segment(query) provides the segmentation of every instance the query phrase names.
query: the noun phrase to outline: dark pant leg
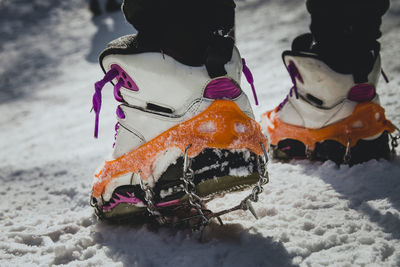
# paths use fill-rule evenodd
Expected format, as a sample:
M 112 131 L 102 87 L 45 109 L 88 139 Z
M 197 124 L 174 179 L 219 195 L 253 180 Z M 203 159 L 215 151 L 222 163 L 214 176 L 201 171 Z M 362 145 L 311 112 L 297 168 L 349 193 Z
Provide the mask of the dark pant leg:
M 101 10 L 98 0 L 90 0 L 89 3 L 89 8 L 93 15 L 96 16 L 101 14 Z
M 311 15 L 311 22 L 310 29 L 314 39 L 315 45 L 313 50 L 319 54 L 327 63 L 337 71 L 348 73 L 352 73 L 356 82 L 363 82 L 367 81 L 367 75 L 371 70 L 376 57 L 380 49 L 380 45 L 377 41 L 381 36 L 380 25 L 381 27 L 382 17 L 389 7 L 389 0 L 307 0 L 307 8 Z
M 196 66 L 205 64 L 210 77 L 218 77 L 226 74 L 224 67 L 225 63 L 231 59 L 234 39 L 226 36 L 234 26 L 234 17 L 235 3 L 231 0 L 144 0 L 124 0 L 123 7 L 123 11 L 128 22 L 132 24 L 138 31 L 138 45 L 147 48 L 151 47 L 154 50 L 160 50 L 184 64 Z

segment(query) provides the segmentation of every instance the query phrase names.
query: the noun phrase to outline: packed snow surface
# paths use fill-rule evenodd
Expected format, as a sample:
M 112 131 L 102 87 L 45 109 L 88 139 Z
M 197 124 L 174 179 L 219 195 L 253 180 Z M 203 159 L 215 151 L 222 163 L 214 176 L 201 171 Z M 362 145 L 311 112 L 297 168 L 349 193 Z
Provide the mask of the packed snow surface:
M 213 224 L 206 230 L 202 241 L 189 231 L 166 229 L 153 230 L 146 226 L 114 226 L 97 221 L 88 203 L 93 173 L 110 152 L 113 141 L 116 103 L 113 99 L 111 85 L 104 88 L 99 140 L 93 140 L 94 113 L 90 113 L 93 83 L 103 76 L 95 58 L 107 42 L 119 36 L 135 32 L 119 13 L 105 14 L 92 19 L 84 1 L 76 0 L 65 1 L 21 0 L 17 1 L 0 1 L 0 156 L 0 266 L 45 266 L 54 265 L 79 266 L 307 266 L 400 266 L 400 158 L 396 157 L 393 161 L 372 161 L 352 167 L 338 166 L 331 162 L 292 161 L 288 163 L 272 162 L 268 165 L 271 179 L 255 208 L 260 218 L 256 221 L 249 212 L 237 212 L 224 216 L 225 226 Z M 247 0 L 238 2 L 237 15 L 237 44 L 253 73 L 261 105 L 255 108 L 256 117 L 279 104 L 290 88 L 290 80 L 281 61 L 281 52 L 290 47 L 291 40 L 297 35 L 308 30 L 309 19 L 303 1 L 287 0 L 271 1 Z M 380 83 L 378 91 L 388 116 L 395 124 L 400 125 L 400 2 L 393 0 L 391 9 L 384 18 L 382 45 L 383 67 L 391 80 L 389 84 Z M 210 209 L 219 210 L 236 205 L 248 192 L 242 192 L 229 195 L 210 204 Z M 246 91 L 251 95 L 250 87 L 243 85 Z

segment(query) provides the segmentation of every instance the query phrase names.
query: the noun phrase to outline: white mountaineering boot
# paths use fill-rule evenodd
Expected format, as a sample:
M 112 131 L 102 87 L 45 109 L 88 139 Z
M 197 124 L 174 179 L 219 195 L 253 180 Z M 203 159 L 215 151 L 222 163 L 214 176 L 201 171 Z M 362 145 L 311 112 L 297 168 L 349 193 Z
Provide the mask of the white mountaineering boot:
M 362 83 L 355 83 L 352 75 L 340 73 L 329 67 L 318 55 L 311 52 L 287 51 L 283 53 L 283 61 L 294 84 L 285 100 L 276 108 L 262 115 L 262 126 L 269 139 L 272 152 L 275 158 L 284 159 L 307 157 L 311 159 L 326 160 L 332 160 L 339 164 L 343 162 L 353 164 L 373 159 L 384 158 L 389 158 L 390 152 L 388 141 L 388 134 L 394 131 L 395 127 L 385 117 L 384 109 L 380 106 L 379 99 L 376 89 L 381 72 L 381 61 L 379 55 L 376 56 L 374 66 L 368 76 L 368 82 Z
M 93 105 L 96 116 L 96 136 L 101 102 L 101 88 L 110 80 L 114 85 L 114 96 L 120 103 L 117 109 L 116 139 L 112 160 L 106 161 L 99 172 L 95 174 L 91 197 L 91 203 L 100 218 L 115 220 L 134 219 L 148 213 L 159 217 L 188 203 L 188 198 L 200 205 L 198 199 L 247 187 L 259 181 L 259 163 L 260 157 L 264 158 L 264 147 L 267 143 L 259 125 L 255 120 L 249 100 L 240 87 L 242 61 L 237 48 L 234 48 L 231 60 L 225 64 L 227 75 L 211 79 L 204 65 L 196 67 L 186 65 L 161 52 L 133 52 L 126 47 L 111 48 L 104 52 L 99 60 L 106 76 L 95 85 L 96 92 L 93 98 Z M 134 46 L 134 36 L 130 42 Z

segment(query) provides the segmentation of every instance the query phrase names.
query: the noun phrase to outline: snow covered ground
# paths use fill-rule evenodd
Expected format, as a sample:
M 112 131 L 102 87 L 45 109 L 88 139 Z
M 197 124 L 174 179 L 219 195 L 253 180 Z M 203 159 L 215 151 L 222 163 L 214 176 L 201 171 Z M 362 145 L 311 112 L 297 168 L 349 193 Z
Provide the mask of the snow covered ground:
M 96 221 L 88 202 L 93 171 L 112 150 L 115 104 L 110 86 L 105 87 L 99 140 L 92 139 L 94 115 L 90 113 L 93 82 L 103 76 L 95 58 L 107 42 L 121 35 L 135 32 L 119 14 L 103 15 L 93 20 L 85 7 L 85 2 L 78 0 L 63 1 L 27 0 L 12 1 L 0 0 L 0 127 L 0 266 L 41 266 L 56 265 L 79 266 L 310 266 L 400 266 L 400 157 L 392 161 L 371 161 L 351 168 L 344 166 L 338 167 L 331 162 L 313 163 L 306 161 L 293 161 L 289 163 L 272 162 L 269 166 L 271 180 L 255 209 L 261 218 L 256 221 L 249 213 L 237 212 L 224 216 L 225 226 L 212 225 L 206 230 L 204 242 L 200 242 L 188 231 L 177 231 L 169 229 L 151 230 L 144 226 L 112 226 Z M 261 105 L 255 108 L 257 116 L 278 104 L 286 95 L 290 86 L 290 80 L 281 62 L 281 52 L 290 47 L 291 38 L 307 30 L 309 20 L 303 1 L 289 0 L 243 0 L 238 2 L 237 17 L 237 37 L 239 49 L 253 71 Z M 383 67 L 392 80 L 388 85 L 381 82 L 379 92 L 388 117 L 396 124 L 400 126 L 400 45 L 400 1 L 393 0 L 391 11 L 384 18 L 382 44 Z M 210 207 L 217 210 L 233 206 L 247 193 L 242 191 L 213 202 Z

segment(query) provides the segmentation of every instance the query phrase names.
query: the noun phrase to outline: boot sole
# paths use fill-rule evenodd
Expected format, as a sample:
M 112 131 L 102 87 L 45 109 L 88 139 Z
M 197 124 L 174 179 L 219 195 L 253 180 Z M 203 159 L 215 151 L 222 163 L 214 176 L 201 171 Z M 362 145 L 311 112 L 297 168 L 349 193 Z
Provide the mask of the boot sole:
M 287 139 L 279 142 L 277 146 L 271 146 L 273 158 L 284 161 L 288 161 L 292 159 L 308 159 L 318 161 L 323 161 L 330 160 L 338 164 L 344 163 L 344 158 L 346 151 L 346 147 L 339 143 L 333 140 L 328 140 L 315 144 L 315 149 L 307 154 L 305 145 L 300 141 L 292 139 Z M 368 161 L 374 159 L 382 159 L 391 160 L 392 154 L 389 145 L 389 138 L 388 133 L 386 130 L 381 136 L 373 140 L 359 140 L 354 147 L 350 148 L 350 160 L 347 162 L 350 166 Z
M 194 174 L 195 194 L 202 198 L 209 198 L 216 195 L 245 189 L 258 182 L 259 178 L 257 170 L 258 166 L 257 155 L 247 150 L 235 151 L 207 148 L 192 160 L 192 167 Z M 125 219 L 138 217 L 137 221 L 142 221 L 141 217 L 146 214 L 145 195 L 140 186 L 136 185 L 124 185 L 117 187 L 114 191 L 110 200 L 96 207 L 97 216 L 102 219 L 113 221 L 120 221 Z M 188 201 L 188 197 L 184 190 L 184 182 L 182 181 L 184 160 L 181 156 L 172 164 L 167 169 L 161 176 L 153 189 L 154 195 L 153 201 L 162 208 L 174 206 L 185 205 Z M 121 202 L 109 210 L 108 207 L 113 206 L 120 201 L 121 196 L 126 197 L 132 195 L 141 202 L 139 205 L 126 203 Z M 166 205 L 166 203 L 174 203 L 171 205 Z M 232 172 L 236 171 L 236 175 Z
M 378 104 L 371 102 L 365 102 L 357 105 L 351 115 L 345 119 L 335 123 L 319 129 L 312 129 L 288 124 L 280 120 L 276 115 L 277 109 L 268 112 L 262 115 L 262 124 L 271 142 L 272 152 L 274 158 L 286 160 L 293 158 L 307 158 L 317 160 L 331 160 L 339 164 L 343 163 L 347 145 L 350 149 L 351 159 L 347 162 L 351 165 L 374 159 L 383 158 L 387 159 L 390 158 L 390 151 L 388 141 L 388 133 L 394 132 L 395 128 L 391 122 L 386 119 L 384 109 Z M 363 139 L 381 134 L 378 138 L 368 141 Z
M 245 189 L 256 183 L 258 180 L 258 173 L 254 173 L 244 177 L 227 176 L 221 177 L 217 179 L 213 178 L 202 182 L 196 186 L 196 193 L 199 197 L 203 198 L 212 196 L 212 195 L 238 191 Z M 131 219 L 130 223 L 133 222 L 142 223 L 145 219 L 146 221 L 147 213 L 146 207 L 141 207 L 134 205 L 126 203 L 121 203 L 111 210 L 107 212 L 101 212 L 98 210 L 101 214 L 99 218 L 107 221 L 112 222 L 118 223 L 125 222 Z M 189 196 L 185 195 L 179 199 L 179 205 L 184 205 L 188 203 L 188 197 Z

